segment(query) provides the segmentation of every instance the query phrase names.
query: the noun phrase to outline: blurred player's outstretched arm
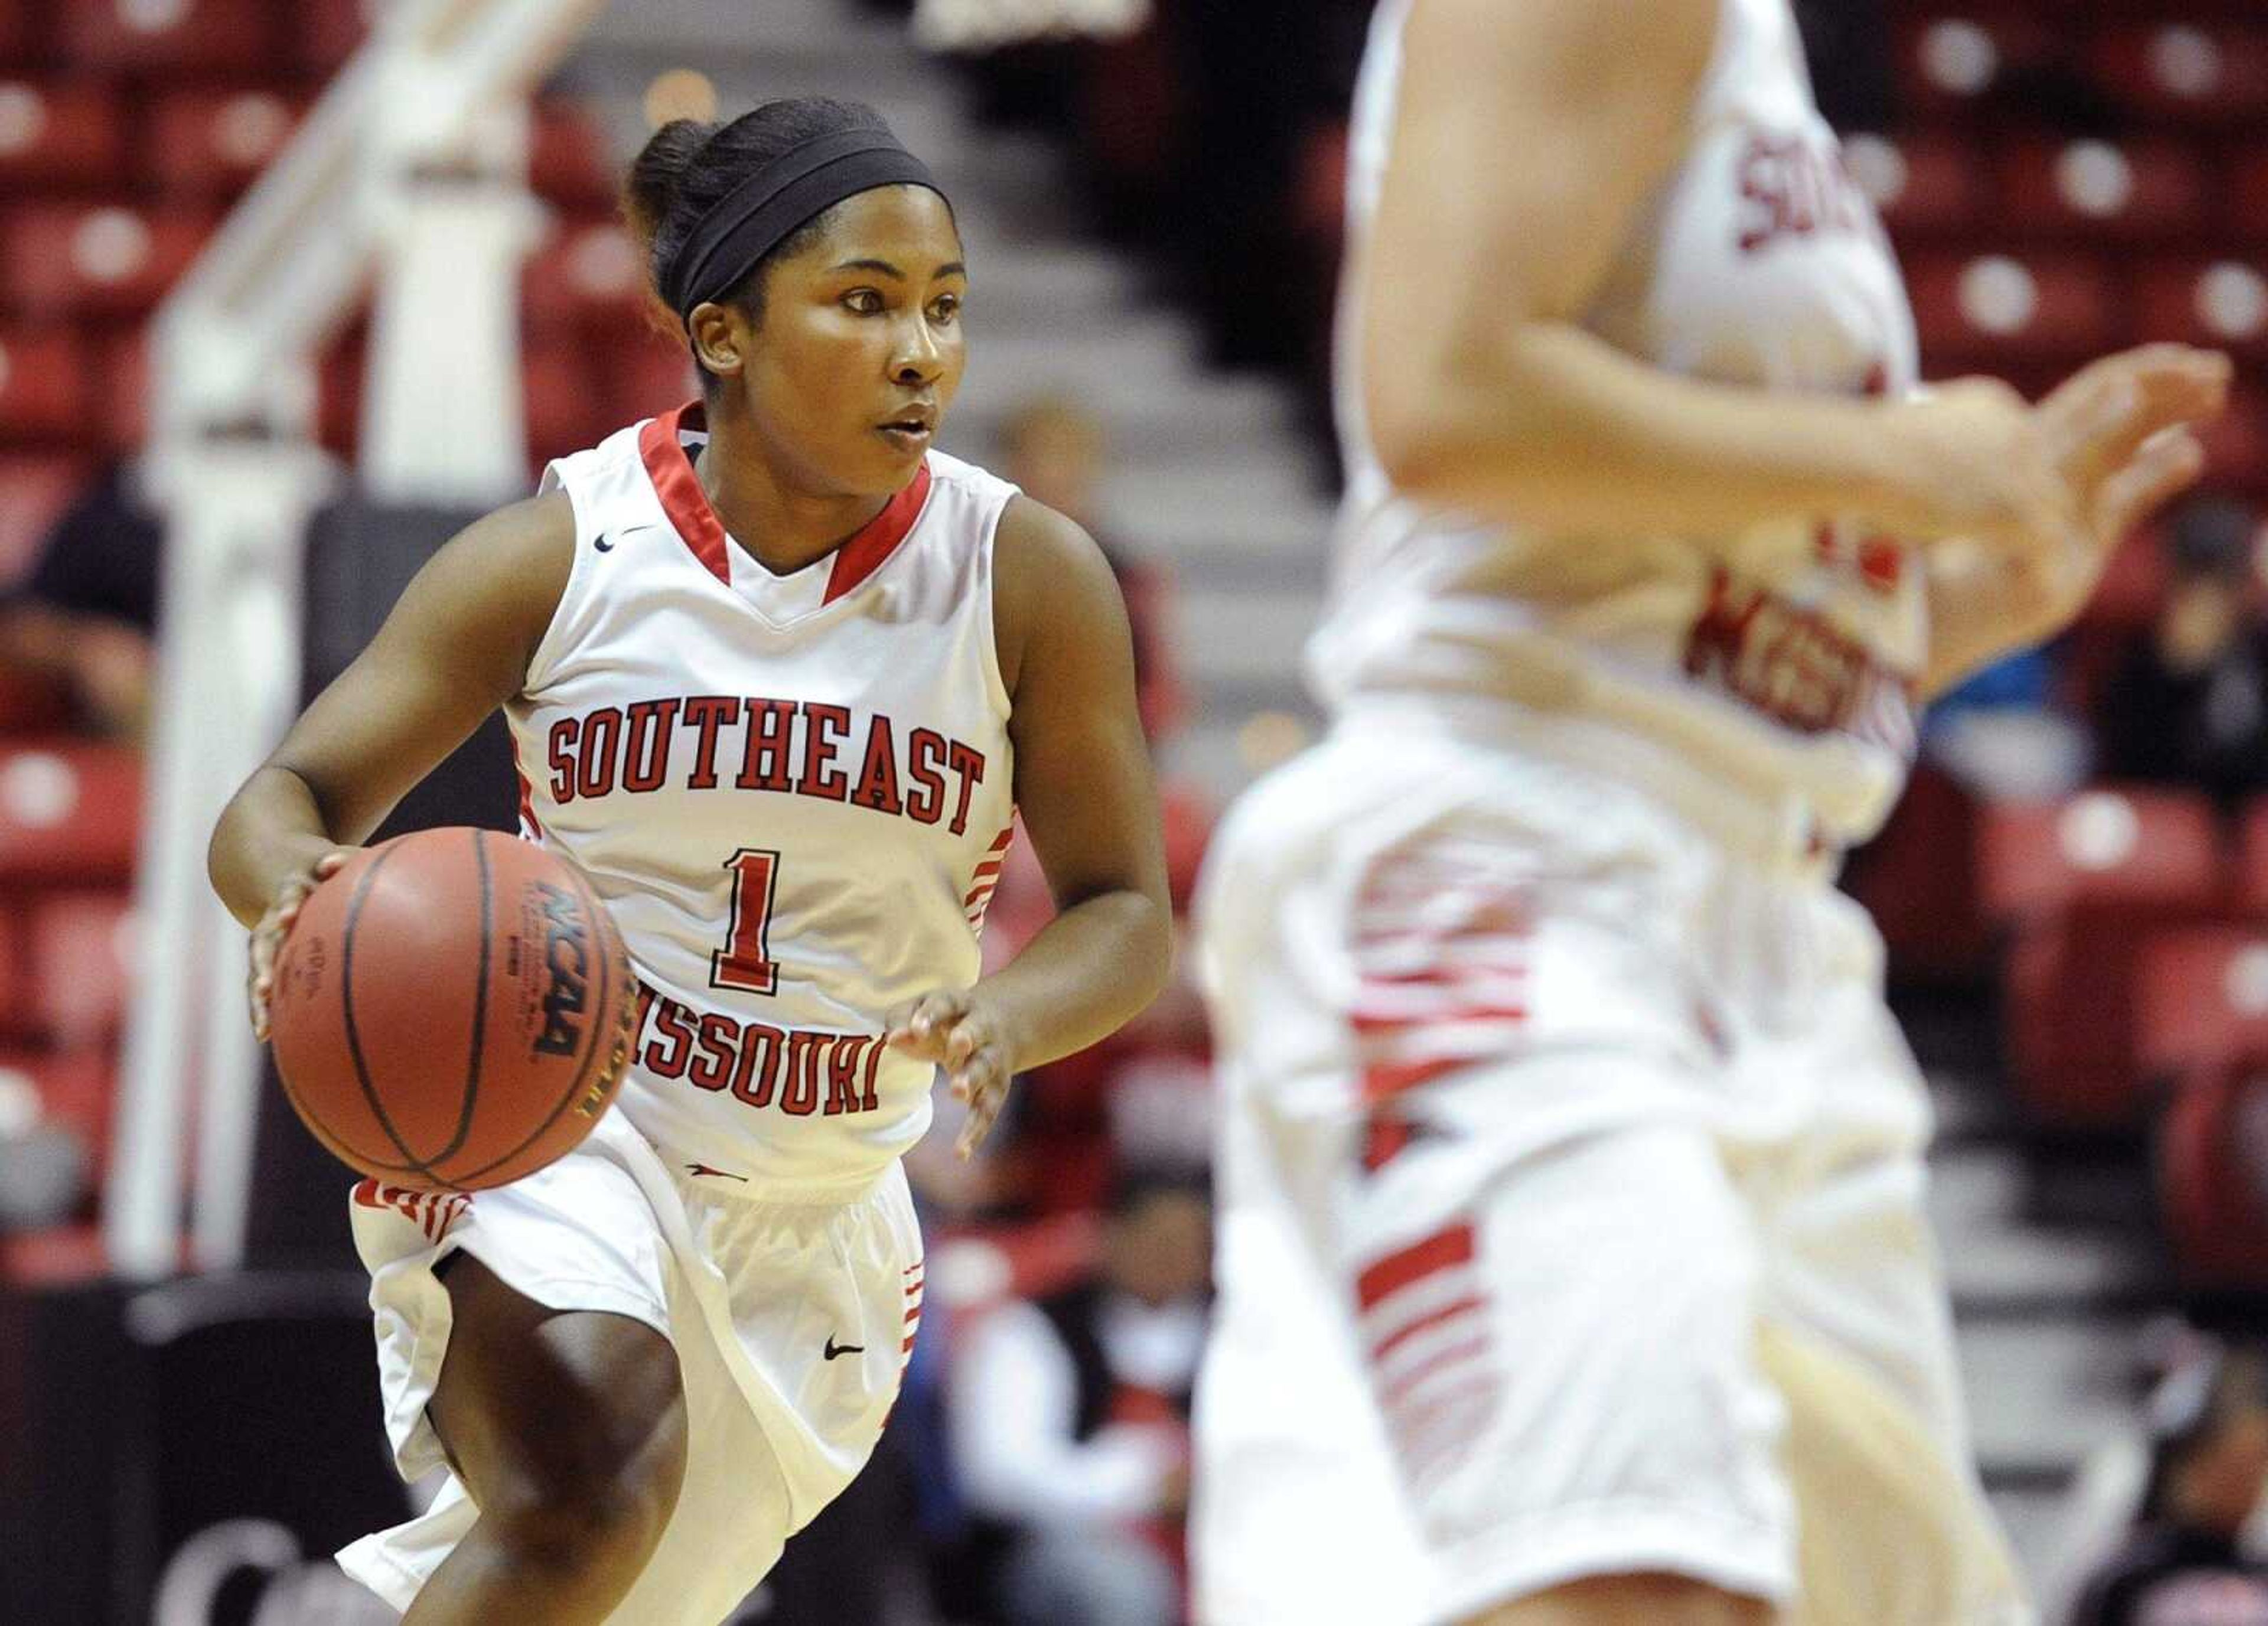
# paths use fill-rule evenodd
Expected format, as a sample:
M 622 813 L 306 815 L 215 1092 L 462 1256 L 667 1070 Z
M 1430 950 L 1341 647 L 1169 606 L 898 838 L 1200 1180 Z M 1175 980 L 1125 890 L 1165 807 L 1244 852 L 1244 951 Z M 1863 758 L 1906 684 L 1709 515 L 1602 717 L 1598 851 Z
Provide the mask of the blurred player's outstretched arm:
M 1622 353 L 1580 327 L 1633 224 L 1688 143 L 1691 107 L 1712 58 L 1719 0 L 1418 0 L 1403 36 L 1405 76 L 1372 248 L 1356 271 L 1364 291 L 1358 324 L 1369 431 L 1389 476 L 1404 494 L 1533 533 L 1732 538 L 1762 522 L 1832 514 L 1865 516 L 1917 542 L 1962 536 L 1999 555 L 2064 548 L 2091 533 L 2093 489 L 2077 489 L 2060 462 L 2062 423 L 1992 380 L 1963 380 L 1907 401 L 1797 396 L 1677 377 Z

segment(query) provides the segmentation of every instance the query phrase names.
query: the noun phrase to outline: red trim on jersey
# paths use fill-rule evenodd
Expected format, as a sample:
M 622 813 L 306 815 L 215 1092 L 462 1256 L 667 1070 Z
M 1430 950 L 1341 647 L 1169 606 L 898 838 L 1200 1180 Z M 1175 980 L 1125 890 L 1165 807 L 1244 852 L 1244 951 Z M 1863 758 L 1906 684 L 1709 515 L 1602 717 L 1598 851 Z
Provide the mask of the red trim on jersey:
M 1373 1362 L 1381 1362 L 1408 1340 L 1445 1322 L 1484 1309 L 1486 1301 L 1476 1294 L 1469 1294 L 1425 1313 L 1395 1328 L 1374 1343 L 1372 1350 Z
M 730 540 L 702 488 L 680 438 L 681 429 L 705 426 L 703 404 L 694 401 L 646 422 L 638 437 L 642 459 L 667 517 L 699 561 L 718 581 L 731 585 Z M 910 483 L 889 500 L 879 515 L 836 549 L 823 602 L 830 604 L 863 584 L 895 551 L 920 518 L 933 482 L 925 460 Z
M 730 585 L 729 541 L 709 501 L 679 438 L 681 424 L 701 425 L 705 423 L 702 404 L 695 401 L 646 422 L 640 432 L 639 442 L 642 459 L 667 518 L 701 563 L 721 582 Z
M 519 787 L 518 812 L 524 833 L 539 841 L 542 838 L 543 832 L 532 807 L 533 785 L 521 765 L 517 738 L 511 742 L 514 769 Z
M 838 548 L 822 602 L 829 605 L 863 584 L 887 561 L 917 523 L 933 482 L 932 473 L 925 460 L 911 482 L 891 499 L 879 515 Z
M 1471 1262 L 1475 1256 L 1475 1230 L 1469 1223 L 1448 1228 L 1378 1261 L 1361 1272 L 1356 1285 L 1359 1308 L 1366 1313 L 1389 1296 L 1444 1269 Z

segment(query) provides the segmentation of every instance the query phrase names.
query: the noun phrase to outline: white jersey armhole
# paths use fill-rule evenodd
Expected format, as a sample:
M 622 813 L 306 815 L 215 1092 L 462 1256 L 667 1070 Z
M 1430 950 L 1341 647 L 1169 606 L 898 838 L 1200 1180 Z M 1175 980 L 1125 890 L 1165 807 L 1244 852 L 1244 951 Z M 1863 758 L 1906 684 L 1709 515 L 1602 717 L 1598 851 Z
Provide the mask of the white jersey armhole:
M 1004 720 L 1012 716 L 1013 703 L 1000 666 L 996 610 L 1000 568 L 998 547 L 998 531 L 1009 505 L 1022 494 L 1020 489 L 1011 485 L 1006 497 L 997 505 L 983 534 L 978 614 L 983 649 L 983 666 L 988 694 Z
M 559 492 L 567 497 L 574 519 L 573 555 L 569 575 L 523 678 L 521 694 L 533 696 L 544 688 L 556 670 L 569 640 L 570 607 L 576 601 L 578 585 L 586 568 L 586 554 L 591 551 L 585 504 L 579 497 L 565 467 L 571 460 L 559 458 L 547 464 L 538 488 L 538 497 Z

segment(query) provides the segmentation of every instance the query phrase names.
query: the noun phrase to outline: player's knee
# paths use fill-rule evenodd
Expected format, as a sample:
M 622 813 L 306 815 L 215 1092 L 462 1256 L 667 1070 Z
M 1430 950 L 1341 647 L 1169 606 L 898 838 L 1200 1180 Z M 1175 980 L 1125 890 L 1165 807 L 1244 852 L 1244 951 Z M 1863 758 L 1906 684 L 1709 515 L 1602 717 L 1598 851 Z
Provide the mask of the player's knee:
M 481 1512 L 519 1563 L 552 1573 L 574 1574 L 641 1569 L 659 1543 L 675 1505 L 683 1477 L 686 1447 L 683 1407 L 680 1400 L 643 1426 L 593 1426 L 578 1431 L 571 1442 L 519 1465 L 510 1484 Z
M 1770 1603 L 1734 1594 L 1689 1578 L 1663 1574 L 1592 1578 L 1505 1605 L 1473 1619 L 1467 1626 L 1772 1626 L 1776 1615 Z

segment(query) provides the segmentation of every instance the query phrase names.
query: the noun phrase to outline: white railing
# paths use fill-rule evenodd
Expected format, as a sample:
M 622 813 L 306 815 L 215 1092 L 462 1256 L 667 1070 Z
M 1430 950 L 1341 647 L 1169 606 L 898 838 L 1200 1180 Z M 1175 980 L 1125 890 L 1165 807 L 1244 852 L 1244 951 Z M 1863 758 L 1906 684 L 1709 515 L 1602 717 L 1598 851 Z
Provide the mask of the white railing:
M 141 988 L 129 1015 L 104 1218 L 113 1267 L 143 1278 L 178 1270 L 185 1217 L 195 1269 L 240 1262 L 249 1200 L 259 1059 L 242 1012 L 246 934 L 213 897 L 203 874 L 206 840 L 224 802 L 281 738 L 299 698 L 302 552 L 308 519 L 339 477 L 314 445 L 316 355 L 370 289 L 376 302 L 363 428 L 363 483 L 379 497 L 480 504 L 512 496 L 525 482 L 516 309 L 517 265 L 534 238 L 534 209 L 524 184 L 529 92 L 585 28 L 605 0 L 394 0 L 376 11 L 372 35 L 173 292 L 153 325 L 149 472 L 167 519 L 154 725 L 137 893 Z

